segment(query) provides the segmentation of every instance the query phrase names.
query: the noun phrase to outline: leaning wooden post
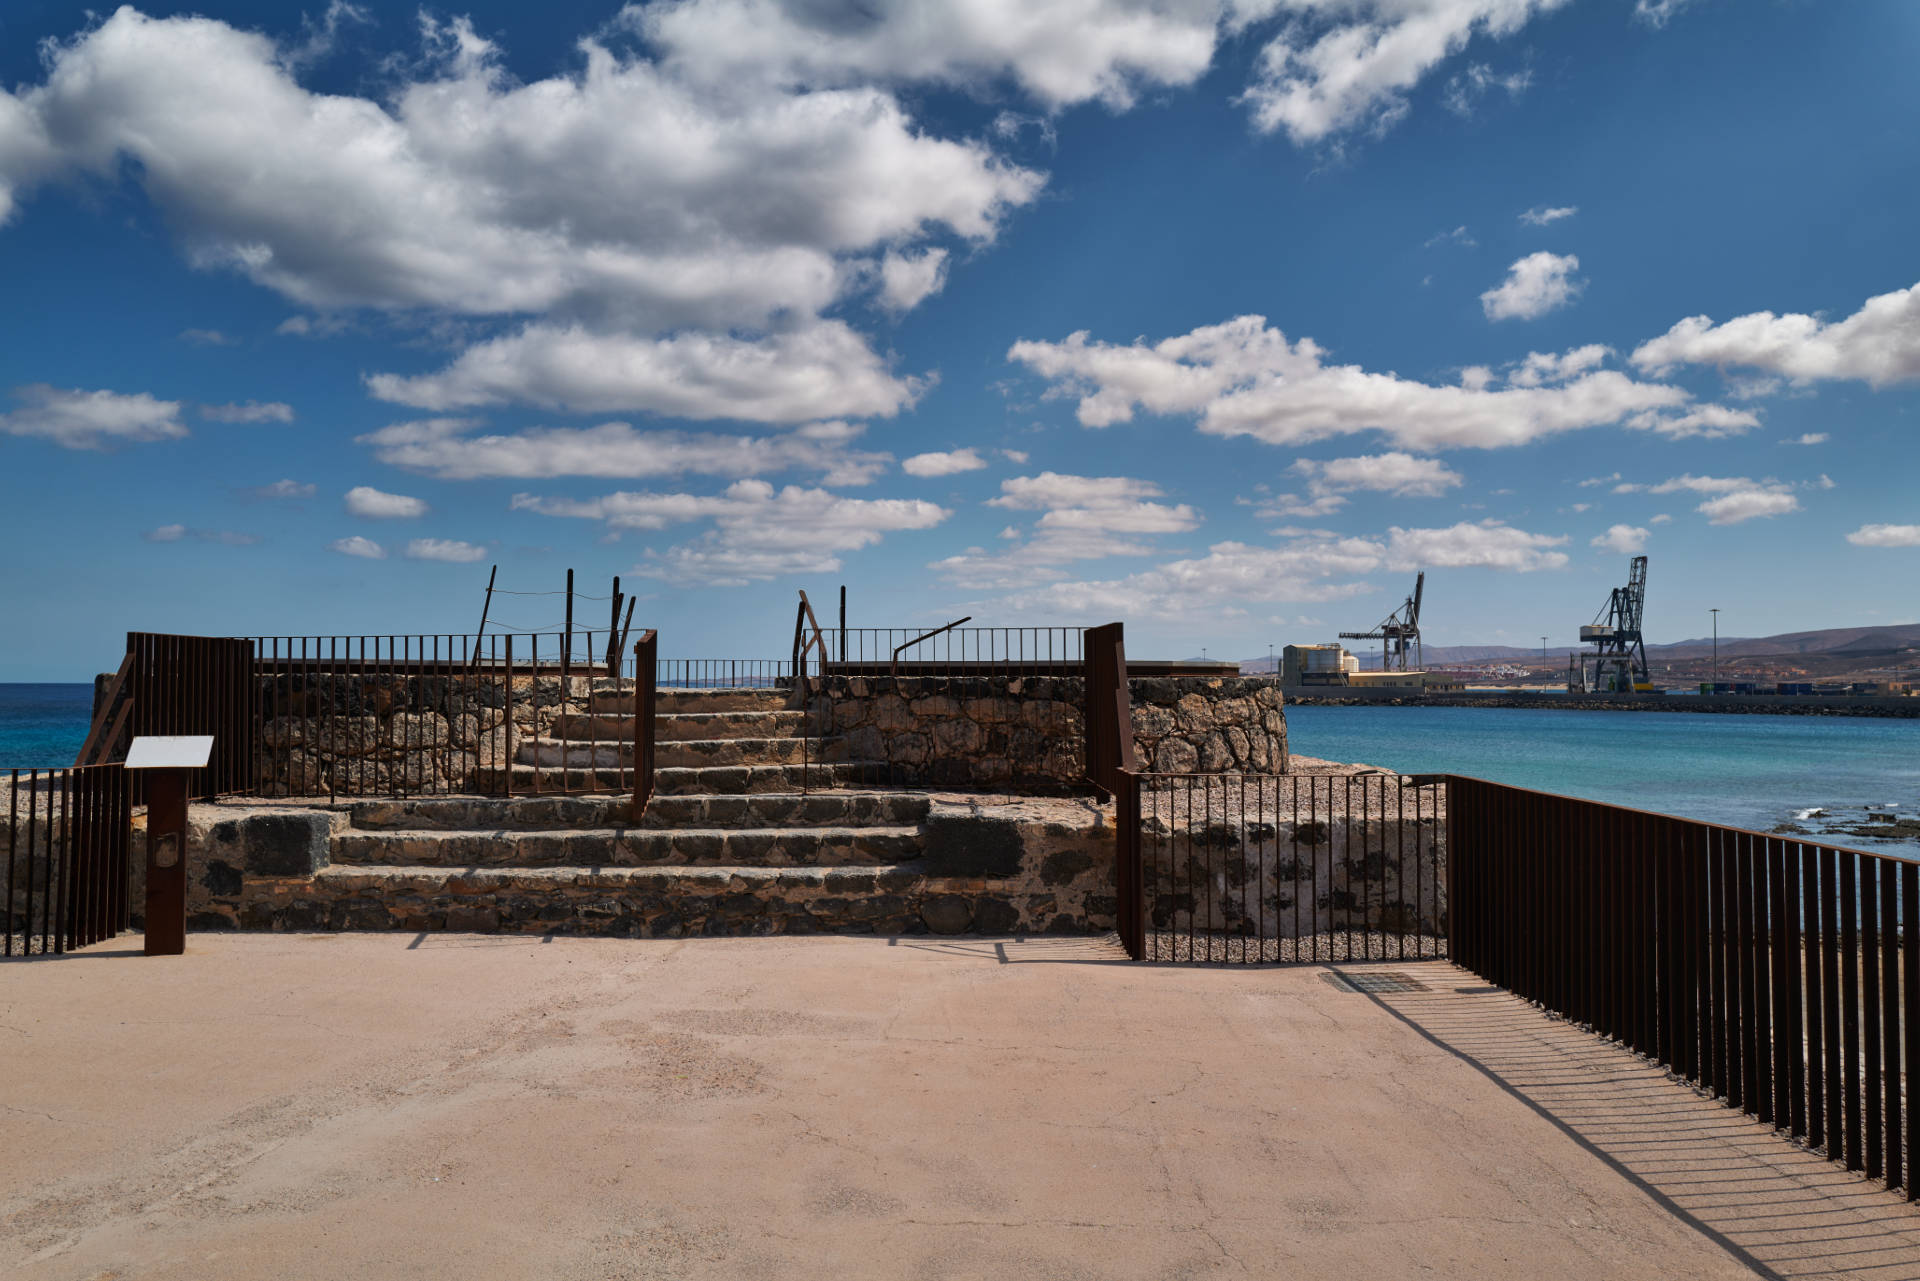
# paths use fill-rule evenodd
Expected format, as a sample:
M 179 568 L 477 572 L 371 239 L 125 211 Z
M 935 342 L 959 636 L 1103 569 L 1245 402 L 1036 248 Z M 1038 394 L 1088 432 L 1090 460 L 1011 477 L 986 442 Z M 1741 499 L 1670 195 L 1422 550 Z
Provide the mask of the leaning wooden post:
M 617 575 L 612 579 L 611 615 L 606 659 L 607 675 L 611 679 L 618 676 L 617 665 L 621 651 L 619 628 L 622 597 L 620 579 Z
M 636 669 L 635 678 L 633 745 L 634 785 L 628 823 L 636 826 L 641 822 L 654 790 L 655 774 L 655 732 L 657 645 L 657 631 L 649 628 L 635 644 L 634 652 Z
M 574 581 L 574 570 L 567 570 L 564 635 L 564 645 L 561 657 L 562 692 L 563 702 L 569 689 L 570 666 L 573 638 Z

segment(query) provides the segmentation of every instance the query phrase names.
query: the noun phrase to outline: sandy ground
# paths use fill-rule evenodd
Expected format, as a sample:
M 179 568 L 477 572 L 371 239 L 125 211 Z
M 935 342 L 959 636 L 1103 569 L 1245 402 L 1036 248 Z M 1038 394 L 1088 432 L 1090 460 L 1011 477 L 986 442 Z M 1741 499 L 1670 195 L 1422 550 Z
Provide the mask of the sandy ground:
M 804 1277 L 1000 1278 L 1920 1276 L 1920 1213 L 1444 962 L 1244 969 L 1129 965 L 1102 941 L 791 939 L 640 942 L 444 935 L 195 935 L 184 958 L 142 958 L 137 938 L 0 967 L 0 1274 L 11 1278 Z M 1331 980 L 1331 972 L 1410 974 L 1426 991 L 1368 995 Z

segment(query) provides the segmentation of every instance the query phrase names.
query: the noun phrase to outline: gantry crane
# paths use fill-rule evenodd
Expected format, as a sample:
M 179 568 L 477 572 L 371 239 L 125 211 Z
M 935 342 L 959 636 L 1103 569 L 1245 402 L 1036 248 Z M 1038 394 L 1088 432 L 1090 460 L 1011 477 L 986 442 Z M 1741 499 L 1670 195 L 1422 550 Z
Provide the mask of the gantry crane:
M 1373 629 L 1363 633 L 1339 633 L 1341 639 L 1358 639 L 1381 640 L 1383 644 L 1382 670 L 1407 670 L 1407 652 L 1410 644 L 1414 650 L 1416 670 L 1424 668 L 1419 622 L 1425 575 L 1423 570 L 1417 576 L 1414 591 L 1401 606 Z
M 1591 624 L 1580 627 L 1580 641 L 1594 648 L 1581 656 L 1581 682 L 1586 690 L 1596 692 L 1647 692 L 1652 690 L 1642 635 L 1645 589 L 1648 558 L 1644 555 L 1631 558 L 1628 584 L 1613 589 L 1608 602 Z

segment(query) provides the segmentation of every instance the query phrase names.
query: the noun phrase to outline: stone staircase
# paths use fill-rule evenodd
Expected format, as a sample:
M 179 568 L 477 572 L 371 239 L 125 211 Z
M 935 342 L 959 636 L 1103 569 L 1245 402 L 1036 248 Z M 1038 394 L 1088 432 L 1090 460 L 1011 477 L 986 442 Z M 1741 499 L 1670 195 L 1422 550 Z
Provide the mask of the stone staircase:
M 927 888 L 924 827 L 932 803 L 925 795 L 865 789 L 880 767 L 842 759 L 835 743 L 804 740 L 804 717 L 777 691 L 668 691 L 657 696 L 656 794 L 639 825 L 631 825 L 625 795 L 520 795 L 509 798 L 449 797 L 355 803 L 330 841 L 330 864 L 314 873 L 309 890 L 331 928 L 432 928 L 653 936 L 923 930 L 917 907 Z M 516 792 L 586 785 L 621 786 L 632 752 L 631 695 L 596 690 L 586 712 L 556 716 L 546 737 L 520 743 L 512 770 Z M 298 927 L 300 908 L 291 902 L 281 913 Z
M 695 794 L 733 795 L 795 792 L 879 782 L 884 768 L 877 762 L 846 761 L 843 745 L 836 739 L 808 738 L 805 733 L 806 713 L 788 708 L 786 692 L 775 690 L 661 691 L 656 708 L 656 797 Z M 490 790 L 522 795 L 596 788 L 618 791 L 631 787 L 633 751 L 631 690 L 603 687 L 591 690 L 587 712 L 556 715 L 543 736 L 519 741 L 510 771 L 494 771 L 483 779 Z

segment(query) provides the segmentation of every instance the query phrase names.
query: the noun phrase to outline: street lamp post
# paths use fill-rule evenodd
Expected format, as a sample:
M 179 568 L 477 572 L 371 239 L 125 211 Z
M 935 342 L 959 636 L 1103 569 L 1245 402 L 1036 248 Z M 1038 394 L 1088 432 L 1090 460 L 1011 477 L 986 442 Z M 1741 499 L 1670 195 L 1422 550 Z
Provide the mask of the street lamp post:
M 1718 685 L 1717 634 L 1717 616 L 1720 611 L 1719 608 L 1709 608 L 1713 618 L 1713 684 Z

